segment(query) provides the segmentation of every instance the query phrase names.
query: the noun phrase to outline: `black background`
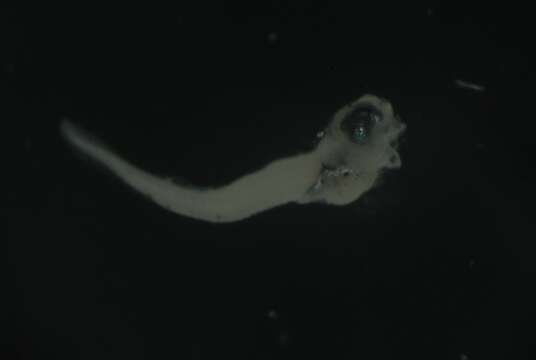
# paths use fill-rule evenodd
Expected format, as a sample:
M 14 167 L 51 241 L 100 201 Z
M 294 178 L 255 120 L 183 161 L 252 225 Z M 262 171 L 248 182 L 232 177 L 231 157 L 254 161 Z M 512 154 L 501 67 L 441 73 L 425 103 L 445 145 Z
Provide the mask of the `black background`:
M 54 5 L 4 7 L 0 14 L 2 37 L 1 109 L 4 164 L 4 214 L 7 219 L 8 271 L 3 292 L 4 308 L 2 359 L 221 359 L 321 358 L 326 359 L 529 359 L 533 337 L 534 252 L 532 215 L 533 95 L 529 54 L 532 43 L 530 11 L 509 4 L 459 5 L 436 1 L 393 4 L 389 2 L 334 3 L 303 1 L 252 1 L 249 5 L 205 2 L 164 7 L 153 5 L 104 6 Z M 179 217 L 155 206 L 73 153 L 59 138 L 58 123 L 65 115 L 86 128 L 131 161 L 155 173 L 182 176 L 199 185 L 220 185 L 280 157 L 311 148 L 315 135 L 337 109 L 367 92 L 388 98 L 409 127 L 401 152 L 403 166 L 358 202 L 346 207 L 287 205 L 235 224 L 213 225 Z M 456 78 L 486 86 L 484 93 L 456 87 Z

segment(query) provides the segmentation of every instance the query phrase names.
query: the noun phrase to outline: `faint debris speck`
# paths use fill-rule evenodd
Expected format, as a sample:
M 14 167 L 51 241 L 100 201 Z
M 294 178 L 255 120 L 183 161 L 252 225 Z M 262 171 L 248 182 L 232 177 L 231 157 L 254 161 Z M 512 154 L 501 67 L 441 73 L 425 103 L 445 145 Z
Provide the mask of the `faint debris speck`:
M 268 42 L 273 44 L 273 43 L 277 42 L 277 41 L 279 37 L 277 33 L 275 32 L 270 32 L 267 36 L 267 38 Z
M 460 354 L 460 360 L 469 360 L 469 357 L 465 354 L 461 353 L 463 354 Z
M 15 191 L 11 191 L 7 193 L 7 199 L 8 203 L 14 203 L 18 201 L 18 193 L 14 192 Z
M 427 11 L 427 16 L 432 16 L 433 14 L 433 10 L 432 8 L 428 8 Z
M 290 345 L 291 339 L 289 333 L 285 331 L 282 331 L 279 335 L 278 340 L 279 346 L 282 347 L 286 347 Z
M 30 138 L 26 138 L 23 143 L 24 147 L 27 151 L 31 150 L 33 146 L 33 143 L 31 139 Z
M 5 73 L 12 74 L 15 72 L 15 68 L 14 64 L 10 63 L 6 63 L 5 65 L 4 63 L 3 69 Z
M 279 313 L 278 315 L 277 311 L 272 309 L 267 312 L 267 317 L 270 319 L 275 320 L 279 318 Z
M 455 83 L 459 88 L 462 88 L 478 92 L 482 92 L 486 90 L 486 89 L 484 86 L 469 82 L 464 80 L 458 79 L 457 80 L 456 78 Z

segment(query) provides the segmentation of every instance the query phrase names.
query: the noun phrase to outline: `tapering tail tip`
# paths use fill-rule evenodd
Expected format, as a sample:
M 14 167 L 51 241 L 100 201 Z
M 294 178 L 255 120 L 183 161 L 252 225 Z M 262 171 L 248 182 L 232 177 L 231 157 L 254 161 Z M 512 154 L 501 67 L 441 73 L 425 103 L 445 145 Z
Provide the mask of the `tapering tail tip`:
M 63 139 L 68 141 L 72 141 L 72 137 L 76 134 L 77 130 L 76 126 L 75 126 L 69 118 L 63 117 L 60 121 L 59 127 L 60 133 Z

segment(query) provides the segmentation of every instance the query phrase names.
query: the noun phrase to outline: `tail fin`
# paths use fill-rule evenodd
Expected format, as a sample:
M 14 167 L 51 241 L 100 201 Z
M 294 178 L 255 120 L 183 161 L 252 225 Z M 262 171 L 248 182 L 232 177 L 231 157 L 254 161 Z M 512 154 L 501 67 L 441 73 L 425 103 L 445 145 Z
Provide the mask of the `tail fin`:
M 195 210 L 195 204 L 199 205 L 199 201 L 203 198 L 201 189 L 183 186 L 177 184 L 170 179 L 163 178 L 145 171 L 137 167 L 125 160 L 115 153 L 99 140 L 67 119 L 63 119 L 60 125 L 60 131 L 65 140 L 78 151 L 82 153 L 106 168 L 121 180 L 132 188 L 166 209 L 196 218 L 205 218 L 199 212 Z M 180 201 L 181 205 L 177 206 L 174 202 Z
M 275 161 L 260 170 L 244 176 L 229 184 L 220 188 L 212 188 L 206 189 L 178 184 L 172 180 L 160 177 L 143 170 L 123 159 L 95 138 L 68 120 L 63 120 L 60 126 L 61 133 L 68 143 L 106 168 L 125 183 L 137 191 L 146 196 L 159 205 L 175 213 L 197 219 L 212 222 L 231 222 L 244 219 L 262 211 L 294 201 L 301 197 L 310 186 L 317 170 L 316 162 L 307 154 L 300 155 Z

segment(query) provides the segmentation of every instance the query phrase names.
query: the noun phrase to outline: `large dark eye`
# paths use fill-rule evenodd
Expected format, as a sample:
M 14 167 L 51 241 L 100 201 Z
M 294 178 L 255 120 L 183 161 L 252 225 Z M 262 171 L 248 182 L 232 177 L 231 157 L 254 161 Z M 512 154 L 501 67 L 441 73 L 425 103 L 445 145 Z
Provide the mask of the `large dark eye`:
M 366 141 L 369 136 L 372 129 L 377 122 L 381 121 L 382 117 L 381 113 L 378 110 L 371 106 L 363 106 L 355 109 L 342 121 L 341 128 L 349 137 L 354 143 L 362 143 Z

